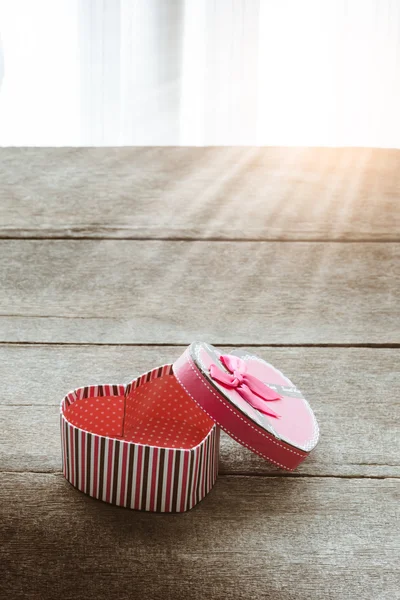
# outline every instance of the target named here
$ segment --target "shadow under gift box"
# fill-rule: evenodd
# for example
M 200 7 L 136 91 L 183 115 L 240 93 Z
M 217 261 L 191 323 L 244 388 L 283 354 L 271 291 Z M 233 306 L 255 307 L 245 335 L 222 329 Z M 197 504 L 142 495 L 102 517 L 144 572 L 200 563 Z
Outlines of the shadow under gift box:
M 190 509 L 207 495 L 217 479 L 219 452 L 219 428 L 183 390 L 176 379 L 170 364 L 151 370 L 127 385 L 103 385 L 78 388 L 63 399 L 61 407 L 61 429 L 64 477 L 76 488 L 98 499 L 128 508 L 162 512 L 182 512 Z
M 319 435 L 317 422 L 309 404 L 289 379 L 267 362 L 243 350 L 235 350 L 229 355 L 223 355 L 215 348 L 203 342 L 193 342 L 174 363 L 155 368 L 126 385 L 103 385 L 83 387 L 69 393 L 61 402 L 61 430 L 64 476 L 75 487 L 91 496 L 110 503 L 134 509 L 162 512 L 183 512 L 195 506 L 213 488 L 218 472 L 220 427 L 241 444 L 281 468 L 292 470 L 305 459 L 317 443 Z M 280 415 L 270 407 L 276 402 Z

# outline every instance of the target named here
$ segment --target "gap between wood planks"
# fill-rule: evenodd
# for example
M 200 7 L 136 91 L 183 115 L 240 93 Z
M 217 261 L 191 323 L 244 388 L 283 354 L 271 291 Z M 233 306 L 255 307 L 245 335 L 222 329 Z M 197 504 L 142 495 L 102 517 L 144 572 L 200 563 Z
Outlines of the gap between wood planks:
M 400 476 L 392 475 L 335 475 L 329 474 L 325 475 L 317 474 L 309 474 L 288 472 L 276 473 L 267 473 L 263 474 L 247 472 L 239 473 L 219 473 L 218 478 L 240 478 L 277 479 L 291 479 L 347 479 L 384 480 L 399 480 Z M 61 470 L 57 471 L 50 471 L 30 470 L 16 471 L 0 469 L 0 474 L 13 475 L 30 475 L 32 474 L 52 476 L 64 478 Z
M 212 345 L 236 348 L 240 348 L 248 346 L 255 347 L 294 348 L 346 348 L 395 349 L 400 348 L 400 342 L 380 343 L 282 343 L 273 343 L 269 342 L 255 343 L 251 342 L 245 343 L 231 343 L 214 341 Z M 164 342 L 166 343 L 135 342 L 131 343 L 127 342 L 116 343 L 98 342 L 56 342 L 34 341 L 4 341 L 0 340 L 0 344 L 5 346 L 9 345 L 20 346 L 30 345 L 49 346 L 77 346 L 88 347 L 92 346 L 97 347 L 118 347 L 122 346 L 131 347 L 176 347 L 185 348 L 190 342 L 184 343 Z M 76 318 L 74 317 L 67 317 L 40 315 L 40 318 Z M 37 318 L 39 315 L 29 315 L 23 318 Z M 0 317 L 19 317 L 16 315 L 0 315 Z M 75 317 L 79 319 L 88 317 Z
M 254 237 L 244 237 L 240 238 L 230 237 L 201 237 L 161 236 L 148 236 L 144 237 L 132 236 L 125 236 L 83 235 L 40 235 L 41 230 L 37 229 L 38 235 L 25 236 L 21 230 L 21 235 L 8 235 L 5 233 L 0 233 L 0 240 L 13 241 L 51 241 L 55 240 L 76 241 L 100 241 L 104 240 L 145 242 L 152 241 L 181 242 L 234 242 L 281 243 L 355 243 L 400 243 L 399 237 L 376 239 L 364 238 L 320 238 L 310 239 L 305 237 L 291 238 L 284 238 L 278 237 L 265 239 Z

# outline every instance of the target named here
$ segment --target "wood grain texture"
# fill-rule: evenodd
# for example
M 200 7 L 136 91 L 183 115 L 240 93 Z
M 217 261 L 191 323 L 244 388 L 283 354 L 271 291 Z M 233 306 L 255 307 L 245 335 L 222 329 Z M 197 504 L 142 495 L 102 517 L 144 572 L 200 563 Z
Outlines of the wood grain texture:
M 120 343 L 189 343 L 197 338 L 218 344 L 252 344 L 400 343 L 398 263 L 400 252 L 398 244 L 382 243 L 311 243 L 119 241 L 111 240 L 85 241 L 4 241 L 0 241 L 0 341 Z
M 80 237 L 261 239 L 352 240 L 398 240 L 400 229 L 399 195 L 400 191 L 400 151 L 379 149 L 286 148 L 2 148 L 0 154 L 0 237 Z
M 399 442 L 394 425 L 399 421 L 398 352 L 391 348 L 286 347 L 290 345 L 395 345 L 400 343 L 398 270 L 400 219 L 400 150 L 355 149 L 191 148 L 0 148 L 0 341 L 0 369 L 0 598 L 36 600 L 123 599 L 164 600 L 212 599 L 251 600 L 394 600 L 400 588 L 399 489 Z M 210 495 L 189 514 L 161 516 L 120 509 L 98 502 L 74 490 L 61 476 L 58 405 L 67 390 L 89 383 L 126 382 L 155 365 L 172 361 L 196 337 L 220 345 L 262 346 L 254 350 L 289 375 L 310 400 L 322 429 L 320 445 L 293 475 L 279 473 L 226 435 L 222 436 L 220 477 Z
M 265 347 L 252 350 L 277 366 L 295 382 L 309 400 L 316 414 L 321 430 L 321 439 L 316 449 L 296 471 L 296 475 L 356 476 L 369 477 L 400 476 L 399 443 L 396 424 L 400 421 L 398 351 L 390 349 L 326 348 L 271 348 Z M 59 403 L 67 391 L 82 385 L 112 382 L 123 383 L 155 366 L 175 360 L 185 347 L 173 347 L 29 346 L 0 345 L 0 379 L 2 386 L 0 401 L 0 428 L 7 434 L 0 437 L 0 470 L 51 472 L 61 470 L 59 423 Z M 224 434 L 221 441 L 220 474 L 270 475 L 279 471 Z M 292 476 L 284 471 L 281 476 Z
M 0 595 L 18 600 L 40 600 L 90 598 L 98 600 L 142 598 L 156 600 L 185 600 L 192 598 L 247 600 L 314 600 L 321 597 L 330 600 L 392 600 L 397 597 L 399 586 L 399 542 L 395 527 L 399 517 L 399 482 L 395 480 L 294 479 L 230 477 L 220 478 L 209 496 L 188 514 L 164 516 L 125 510 L 92 499 L 73 489 L 61 476 L 38 474 L 0 474 Z

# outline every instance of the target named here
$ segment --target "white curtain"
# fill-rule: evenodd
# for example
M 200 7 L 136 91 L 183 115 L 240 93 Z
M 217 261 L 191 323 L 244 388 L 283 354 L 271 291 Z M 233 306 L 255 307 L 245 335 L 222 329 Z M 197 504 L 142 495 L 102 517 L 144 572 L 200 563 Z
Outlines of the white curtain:
M 3 49 L 4 76 L 0 91 L 0 145 L 286 145 L 400 147 L 400 0 L 0 0 L 0 37 Z

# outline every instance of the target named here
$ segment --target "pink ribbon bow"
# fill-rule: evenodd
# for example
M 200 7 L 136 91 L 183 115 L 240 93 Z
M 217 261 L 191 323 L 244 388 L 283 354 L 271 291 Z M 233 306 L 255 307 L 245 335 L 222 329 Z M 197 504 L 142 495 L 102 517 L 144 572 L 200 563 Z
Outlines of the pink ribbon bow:
M 266 406 L 264 402 L 280 400 L 281 396 L 256 377 L 248 373 L 245 361 L 238 357 L 231 355 L 221 355 L 220 360 L 230 373 L 223 372 L 216 364 L 210 364 L 210 377 L 226 387 L 235 389 L 251 406 L 266 415 L 279 418 L 279 415 Z

